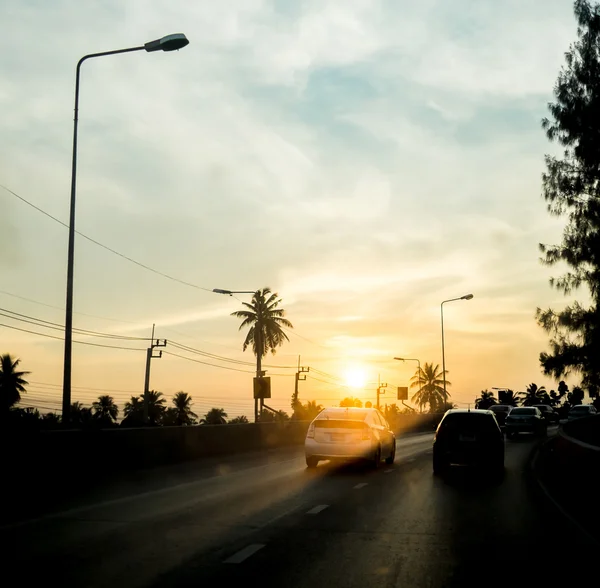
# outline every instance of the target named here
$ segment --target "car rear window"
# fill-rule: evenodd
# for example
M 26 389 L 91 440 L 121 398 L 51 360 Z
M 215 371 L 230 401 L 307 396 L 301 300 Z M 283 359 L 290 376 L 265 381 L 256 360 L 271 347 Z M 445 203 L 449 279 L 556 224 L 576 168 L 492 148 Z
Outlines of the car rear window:
M 536 412 L 535 408 L 516 408 L 511 411 L 511 415 L 532 415 L 536 414 Z
M 315 428 L 332 428 L 357 429 L 361 429 L 365 427 L 364 421 L 360 421 L 347 419 L 326 419 L 322 420 L 315 420 Z
M 579 412 L 588 412 L 588 407 L 574 407 L 570 412 L 572 413 Z
M 542 412 L 548 412 L 551 410 L 550 407 L 543 405 L 538 405 L 537 408 Z
M 488 432 L 497 430 L 497 425 L 496 421 L 491 415 L 485 414 L 474 413 L 464 413 L 447 415 L 443 420 L 440 426 L 440 430 L 445 432 L 454 431 L 484 432 Z
M 340 420 L 363 421 L 369 412 L 365 410 L 349 410 L 347 411 L 325 411 L 318 416 L 318 421 L 323 420 L 331 419 Z

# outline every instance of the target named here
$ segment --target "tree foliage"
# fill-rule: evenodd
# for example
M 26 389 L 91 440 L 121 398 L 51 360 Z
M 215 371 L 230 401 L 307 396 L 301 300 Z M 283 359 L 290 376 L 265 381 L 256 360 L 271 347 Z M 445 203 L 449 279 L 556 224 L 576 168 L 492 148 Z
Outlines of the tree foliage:
M 578 38 L 565 55 L 566 62 L 559 75 L 554 90 L 555 102 L 549 104 L 550 117 L 543 120 L 542 125 L 549 140 L 558 142 L 564 149 L 561 157 L 545 156 L 546 170 L 543 176 L 543 194 L 551 214 L 566 217 L 567 221 L 560 245 L 540 245 L 543 263 L 551 266 L 565 262 L 569 268 L 565 275 L 551 280 L 551 285 L 567 295 L 582 286 L 586 286 L 592 299 L 588 307 L 577 301 L 560 311 L 537 309 L 537 322 L 550 334 L 550 352 L 540 353 L 540 362 L 544 373 L 559 379 L 574 370 L 582 375 L 582 385 L 595 397 L 600 389 L 600 313 L 599 303 L 600 283 L 600 5 L 584 0 L 575 0 L 574 5 Z
M 1 409 L 4 413 L 21 400 L 21 394 L 26 392 L 26 387 L 29 383 L 23 378 L 31 372 L 21 371 L 17 369 L 20 363 L 20 359 L 13 358 L 9 353 L 0 356 L 0 399 Z

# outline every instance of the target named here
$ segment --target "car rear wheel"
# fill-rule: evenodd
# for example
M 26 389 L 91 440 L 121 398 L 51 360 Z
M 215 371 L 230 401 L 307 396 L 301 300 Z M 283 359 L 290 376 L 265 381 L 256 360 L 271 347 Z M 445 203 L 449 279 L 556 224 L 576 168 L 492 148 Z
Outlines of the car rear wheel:
M 312 469 L 317 467 L 318 465 L 319 460 L 317 458 L 313 457 L 308 457 L 307 455 L 306 460 L 306 464 L 308 468 Z
M 378 447 L 372 460 L 371 461 L 371 466 L 375 469 L 379 468 L 379 466 L 381 462 L 381 447 Z
M 434 475 L 442 475 L 447 467 L 445 463 L 438 457 L 437 458 L 434 453 L 433 462 L 433 471 Z
M 385 462 L 389 465 L 393 464 L 395 460 L 396 448 L 395 442 L 394 442 L 391 454 L 390 456 L 386 458 Z

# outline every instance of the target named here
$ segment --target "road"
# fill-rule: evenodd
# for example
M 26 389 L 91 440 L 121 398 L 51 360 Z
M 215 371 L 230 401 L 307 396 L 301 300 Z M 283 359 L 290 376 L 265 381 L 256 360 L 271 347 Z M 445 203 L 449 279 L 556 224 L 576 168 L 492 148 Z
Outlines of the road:
M 263 586 L 400 587 L 563 585 L 586 585 L 590 569 L 577 563 L 587 556 L 588 547 L 569 536 L 554 514 L 539 507 L 539 496 L 533 492 L 526 472 L 534 440 L 507 441 L 505 479 L 496 483 L 461 470 L 441 480 L 431 474 L 431 433 L 398 439 L 396 464 L 373 471 L 359 466 L 334 467 L 326 463 L 313 470 L 305 469 L 302 448 L 289 448 L 272 454 L 177 466 L 152 477 L 102 491 L 103 501 L 97 497 L 68 511 L 1 529 L 5 558 L 23 574 L 18 583 L 59 582 L 61 586 L 94 587 L 166 587 L 259 583 Z

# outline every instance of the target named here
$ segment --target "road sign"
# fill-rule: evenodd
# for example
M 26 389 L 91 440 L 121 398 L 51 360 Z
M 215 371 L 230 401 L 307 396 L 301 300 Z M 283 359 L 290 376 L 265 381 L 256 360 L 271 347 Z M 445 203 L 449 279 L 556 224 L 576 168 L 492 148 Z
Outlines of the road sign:
M 254 395 L 255 399 L 267 398 L 271 398 L 271 382 L 270 377 L 254 377 L 253 381 Z
M 397 390 L 397 399 L 400 400 L 408 400 L 408 387 L 398 387 Z

